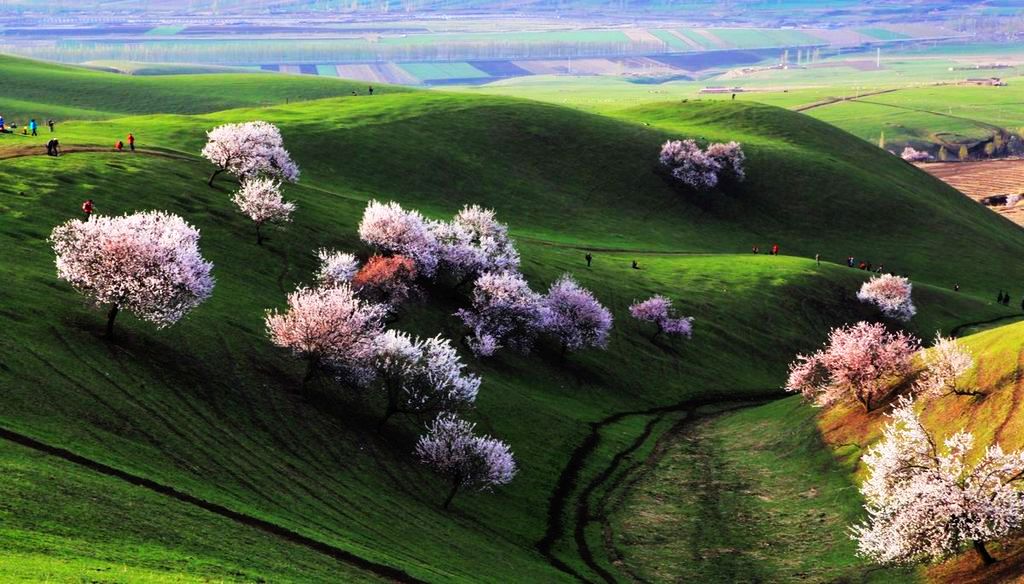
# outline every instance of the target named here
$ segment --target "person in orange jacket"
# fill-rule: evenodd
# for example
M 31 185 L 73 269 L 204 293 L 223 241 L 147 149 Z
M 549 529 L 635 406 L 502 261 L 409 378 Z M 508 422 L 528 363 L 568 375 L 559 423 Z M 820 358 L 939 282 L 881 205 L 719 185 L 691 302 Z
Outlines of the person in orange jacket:
M 130 150 L 133 152 L 135 151 L 135 138 L 133 134 L 129 133 L 127 137 L 128 142 Z
M 115 145 L 115 147 L 116 151 L 121 152 L 123 151 L 123 142 L 120 140 L 118 140 Z

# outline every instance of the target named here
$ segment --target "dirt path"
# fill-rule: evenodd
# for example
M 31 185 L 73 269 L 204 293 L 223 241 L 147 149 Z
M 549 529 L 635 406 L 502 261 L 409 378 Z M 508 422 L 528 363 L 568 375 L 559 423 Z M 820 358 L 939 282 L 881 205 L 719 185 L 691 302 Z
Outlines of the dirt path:
M 87 153 L 104 153 L 128 155 L 145 155 L 180 160 L 195 161 L 197 158 L 176 152 L 167 150 L 147 148 L 138 148 L 135 152 L 127 151 L 118 154 L 113 148 L 97 146 L 68 146 L 60 148 L 61 156 L 72 154 Z M 17 146 L 0 149 L 0 160 L 40 156 L 46 156 L 45 146 L 34 144 L 25 144 Z
M 805 112 L 814 109 L 842 102 L 851 101 L 856 101 L 860 98 L 896 92 L 907 88 L 895 88 L 859 94 L 853 98 L 840 97 L 832 98 L 795 107 L 792 111 L 801 112 Z
M 0 428 L 0 438 L 64 460 L 97 472 L 194 506 L 249 527 L 257 529 L 292 543 L 300 545 L 390 581 L 414 583 L 425 582 L 414 577 L 403 570 L 362 558 L 348 551 L 301 534 L 285 527 L 231 509 L 199 498 L 174 488 L 79 455 L 66 449 L 46 444 L 29 436 L 4 428 Z

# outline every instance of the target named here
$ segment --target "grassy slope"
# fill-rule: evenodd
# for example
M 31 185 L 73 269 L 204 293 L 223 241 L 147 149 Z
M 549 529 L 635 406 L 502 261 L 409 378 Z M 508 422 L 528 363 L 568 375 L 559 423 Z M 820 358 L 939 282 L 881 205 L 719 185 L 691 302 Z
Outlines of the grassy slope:
M 429 94 L 346 99 L 205 117 L 155 116 L 62 126 L 62 142 L 105 142 L 102 136 L 131 127 L 148 143 L 195 153 L 205 128 L 220 120 L 264 117 L 280 123 L 306 178 L 287 195 L 300 203 L 295 225 L 260 249 L 253 246 L 251 228 L 229 208 L 226 191 L 205 188 L 203 162 L 95 153 L 15 159 L 2 163 L 10 179 L 0 185 L 0 239 L 18 260 L 0 266 L 10 294 L 0 313 L 0 380 L 9 390 L 0 418 L 4 425 L 282 525 L 429 579 L 552 581 L 560 576 L 533 548 L 548 527 L 544 510 L 569 453 L 587 432 L 581 422 L 708 393 L 740 394 L 777 387 L 791 352 L 814 345 L 834 321 L 868 314 L 849 300 L 863 274 L 795 258 L 739 255 L 644 255 L 640 273 L 627 269 L 634 254 L 599 253 L 594 270 L 581 269 L 580 251 L 529 239 L 649 249 L 727 252 L 744 250 L 754 236 L 744 230 L 775 201 L 817 197 L 810 178 L 791 185 L 755 178 L 739 199 L 701 209 L 662 184 L 651 171 L 652 153 L 665 134 L 650 128 L 529 103 Z M 450 515 L 436 509 L 440 486 L 408 460 L 415 432 L 410 424 L 378 436 L 369 430 L 380 407 L 325 386 L 322 392 L 339 395 L 303 398 L 292 393 L 300 367 L 267 345 L 260 315 L 298 281 L 309 281 L 316 247 L 358 248 L 354 230 L 366 197 L 396 198 L 434 213 L 451 212 L 466 201 L 493 204 L 521 238 L 525 271 L 538 288 L 570 269 L 614 311 L 618 325 L 608 354 L 584 354 L 562 364 L 545 350 L 530 359 L 509 355 L 474 366 L 486 379 L 475 420 L 513 444 L 524 470 L 513 486 L 492 496 L 465 496 Z M 217 266 L 218 288 L 212 300 L 179 326 L 159 332 L 126 319 L 117 345 L 99 342 L 100 318 L 55 279 L 44 236 L 90 195 L 103 213 L 159 207 L 185 215 L 204 231 L 203 251 Z M 1023 244 L 1017 232 L 972 207 L 959 208 L 948 192 L 911 170 L 865 151 L 859 160 L 890 172 L 899 187 L 891 197 L 910 209 L 921 205 L 968 232 L 988 229 L 991 257 L 1009 266 Z M 769 176 L 773 166 L 806 152 L 794 145 L 827 131 L 818 126 L 792 137 L 779 129 L 804 121 L 779 110 L 744 107 L 716 112 L 697 105 L 690 120 L 710 136 L 745 116 L 760 115 L 766 131 L 752 146 L 752 177 Z M 694 342 L 653 346 L 625 313 L 630 300 L 664 291 L 679 299 L 682 312 L 699 317 Z M 1005 312 L 973 297 L 921 286 L 922 328 L 948 328 L 964 319 L 989 319 Z M 460 334 L 450 315 L 458 300 L 443 296 L 439 307 L 412 309 L 397 326 L 426 333 Z M 979 289 L 989 281 L 968 259 L 937 267 L 924 255 L 907 255 L 906 265 L 940 283 L 954 267 L 976 274 Z M 580 478 L 595 476 L 634 434 L 626 430 L 605 436 Z M 865 248 L 912 244 L 900 233 L 859 233 Z M 585 571 L 571 541 L 556 532 L 553 552 L 576 570 Z M 772 219 L 784 244 L 804 226 L 786 227 L 779 216 Z M 840 133 L 840 150 L 857 152 L 858 142 Z M 878 183 L 870 183 L 859 196 L 882 198 Z M 917 236 L 938 247 L 939 233 L 924 231 Z M 852 172 L 848 165 L 823 168 L 820 173 Z M 680 114 L 666 107 L 664 124 Z

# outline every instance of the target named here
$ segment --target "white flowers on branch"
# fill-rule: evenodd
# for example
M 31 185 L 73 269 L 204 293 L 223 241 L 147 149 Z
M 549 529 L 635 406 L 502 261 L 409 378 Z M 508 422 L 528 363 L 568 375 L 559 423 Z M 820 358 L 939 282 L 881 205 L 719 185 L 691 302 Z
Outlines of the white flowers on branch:
M 326 249 L 320 249 L 317 255 L 322 263 L 316 277 L 320 286 L 329 288 L 351 283 L 359 268 L 359 260 L 352 254 Z
M 583 288 L 569 275 L 565 274 L 554 283 L 542 300 L 544 319 L 542 325 L 545 332 L 553 336 L 561 344 L 563 355 L 569 351 L 576 351 L 588 347 L 606 348 L 613 321 L 612 314 L 593 295 L 590 291 Z
M 299 169 L 283 146 L 283 139 L 277 127 L 264 121 L 255 121 L 239 124 L 224 124 L 208 132 L 208 141 L 200 154 L 216 166 L 208 182 L 211 187 L 214 180 L 222 172 L 227 172 L 241 179 L 259 177 L 268 177 L 294 183 L 298 181 Z
M 175 323 L 210 296 L 215 285 L 211 274 L 212 264 L 202 258 L 198 245 L 199 231 L 177 215 L 156 211 L 148 211 L 114 217 L 93 216 L 89 221 L 71 220 L 55 228 L 49 238 L 55 252 L 58 276 L 100 305 L 109 306 L 106 336 L 112 336 L 114 323 L 119 311 L 125 310 L 162 328 Z
M 483 208 L 477 205 L 465 206 L 450 222 L 433 222 L 430 226 L 438 245 L 440 269 L 458 282 L 478 275 L 486 271 L 506 271 L 518 269 L 520 258 L 514 244 L 508 235 L 508 227 L 497 221 L 493 210 Z
M 711 144 L 706 150 L 702 150 L 693 139 L 668 141 L 662 147 L 659 157 L 659 163 L 668 169 L 675 180 L 695 190 L 711 190 L 725 180 L 732 180 L 739 183 L 745 180 L 744 164 L 746 159 L 741 145 L 736 142 Z
M 964 395 L 981 395 L 978 391 L 965 388 L 960 384 L 960 380 L 974 365 L 974 360 L 969 350 L 961 345 L 956 339 L 945 337 L 937 333 L 932 347 L 922 352 L 922 360 L 926 368 L 914 388 L 923 395 L 939 397 L 951 394 Z
M 360 239 L 384 255 L 402 255 L 412 260 L 419 274 L 429 278 L 435 274 L 438 264 L 438 243 L 423 217 L 418 211 L 412 210 L 407 211 L 394 201 L 384 204 L 370 200 L 365 210 L 359 228 Z
M 507 345 L 523 353 L 529 352 L 539 334 L 543 331 L 545 322 L 544 309 L 541 296 L 531 290 L 528 283 L 522 275 L 516 272 L 486 273 L 477 278 L 472 295 L 472 305 L 470 309 L 461 309 L 456 313 L 472 331 L 469 341 L 470 349 L 478 356 L 490 356 L 503 346 Z
M 1024 452 L 1005 453 L 998 445 L 989 446 L 979 458 L 973 457 L 974 436 L 962 431 L 947 438 L 941 446 L 924 428 L 913 408 L 913 400 L 901 398 L 891 415 L 892 420 L 884 430 L 883 439 L 869 450 L 863 459 L 869 470 L 868 478 L 861 487 L 869 517 L 867 521 L 852 528 L 852 535 L 858 543 L 860 554 L 882 564 L 905 564 L 939 560 L 959 552 L 971 544 L 985 563 L 994 562 L 985 544 L 1020 528 L 1024 519 L 1024 496 L 1017 486 L 1024 473 Z
M 253 221 L 256 229 L 257 243 L 261 245 L 263 241 L 261 227 L 266 223 L 277 224 L 290 222 L 292 213 L 296 207 L 294 203 L 284 201 L 280 192 L 281 182 L 271 178 L 247 178 L 242 181 L 240 190 L 231 199 L 239 210 Z
M 910 320 L 917 312 L 912 300 L 912 285 L 908 279 L 890 274 L 883 274 L 872 278 L 863 284 L 856 297 L 862 302 L 876 305 L 886 317 L 905 322 Z
M 516 462 L 507 444 L 491 437 L 473 435 L 475 425 L 460 419 L 455 414 L 445 413 L 438 416 L 419 440 L 414 451 L 420 461 L 449 481 L 451 487 L 442 507 L 447 508 L 459 490 L 465 488 L 484 490 L 509 483 L 517 472 Z

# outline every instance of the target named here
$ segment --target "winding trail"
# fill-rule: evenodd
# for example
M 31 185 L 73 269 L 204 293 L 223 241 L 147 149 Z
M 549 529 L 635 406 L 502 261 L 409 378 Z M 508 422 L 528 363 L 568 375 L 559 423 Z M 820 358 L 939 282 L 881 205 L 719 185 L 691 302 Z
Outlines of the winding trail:
M 60 151 L 60 156 L 85 153 L 104 153 L 129 156 L 134 155 L 142 155 L 188 161 L 197 161 L 195 157 L 169 150 L 149 148 L 137 148 L 134 152 L 129 150 L 118 152 L 112 148 L 99 146 L 61 146 Z M 45 146 L 34 144 L 17 146 L 0 149 L 0 160 L 14 159 L 19 158 L 47 156 L 45 150 Z

